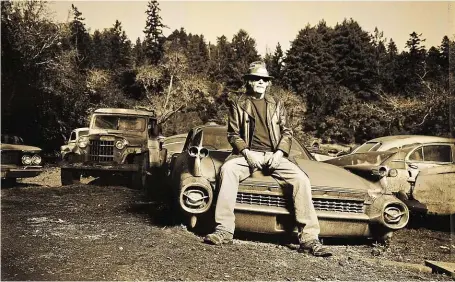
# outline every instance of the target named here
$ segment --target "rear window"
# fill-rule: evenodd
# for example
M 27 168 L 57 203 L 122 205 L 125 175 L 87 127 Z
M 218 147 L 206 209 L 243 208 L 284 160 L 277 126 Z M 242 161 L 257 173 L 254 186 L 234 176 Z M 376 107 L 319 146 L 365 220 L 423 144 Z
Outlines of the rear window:
M 377 142 L 366 142 L 355 150 L 355 153 L 363 153 L 371 151 L 377 151 L 381 145 L 381 143 Z

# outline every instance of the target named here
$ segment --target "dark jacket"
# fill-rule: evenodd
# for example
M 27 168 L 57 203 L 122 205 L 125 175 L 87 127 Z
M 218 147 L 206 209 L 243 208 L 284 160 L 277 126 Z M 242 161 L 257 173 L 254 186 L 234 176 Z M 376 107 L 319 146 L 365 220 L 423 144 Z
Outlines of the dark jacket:
M 245 148 L 250 148 L 255 127 L 255 122 L 252 108 L 252 104 L 249 97 L 244 94 L 237 99 L 231 102 L 229 108 L 228 133 L 228 140 L 233 148 L 233 154 L 238 154 Z M 288 156 L 291 148 L 293 132 L 291 128 L 287 127 L 286 122 L 286 111 L 283 102 L 269 95 L 265 95 L 266 106 L 267 110 L 266 122 L 269 130 L 270 136 L 274 151 L 278 150 L 282 150 L 285 156 Z

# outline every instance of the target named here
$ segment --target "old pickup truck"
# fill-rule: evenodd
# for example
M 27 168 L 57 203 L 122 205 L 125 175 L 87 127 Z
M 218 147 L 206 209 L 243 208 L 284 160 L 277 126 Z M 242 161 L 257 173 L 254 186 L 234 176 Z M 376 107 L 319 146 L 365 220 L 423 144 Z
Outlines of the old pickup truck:
M 114 174 L 120 174 L 130 177 L 131 187 L 137 189 L 147 189 L 147 177 L 161 167 L 166 160 L 166 149 L 162 148 L 159 126 L 156 119 L 151 112 L 133 109 L 109 108 L 101 108 L 94 111 L 91 117 L 88 133 L 79 137 L 76 141 L 76 148 L 67 153 L 63 157 L 61 165 L 61 181 L 63 186 L 79 182 L 81 175 L 99 177 L 108 176 Z

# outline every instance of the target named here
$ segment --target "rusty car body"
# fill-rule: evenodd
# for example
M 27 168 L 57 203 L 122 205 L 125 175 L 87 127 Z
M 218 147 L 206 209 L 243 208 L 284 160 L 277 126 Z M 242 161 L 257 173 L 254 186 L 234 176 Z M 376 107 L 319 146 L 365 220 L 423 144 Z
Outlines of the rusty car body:
M 130 177 L 131 187 L 138 189 L 147 189 L 147 175 L 152 174 L 154 169 L 159 168 L 166 159 L 166 150 L 161 148 L 159 127 L 156 119 L 151 112 L 141 110 L 114 108 L 102 108 L 94 111 L 91 117 L 88 135 L 81 136 L 76 140 L 77 152 L 73 150 L 65 155 L 61 165 L 61 179 L 63 186 L 79 182 L 81 174 L 97 177 L 115 174 L 122 174 Z
M 361 175 L 369 172 L 364 168 L 375 166 L 386 166 L 397 170 L 397 176 L 392 178 L 386 177 L 388 192 L 392 192 L 406 203 L 411 210 L 417 213 L 425 213 L 429 210 L 425 203 L 437 201 L 442 205 L 448 204 L 453 207 L 455 206 L 455 201 L 447 201 L 443 198 L 450 199 L 449 195 L 455 188 L 455 183 L 449 180 L 447 169 L 454 166 L 455 154 L 455 139 L 430 136 L 402 135 L 398 136 L 389 136 L 375 139 L 368 141 L 348 155 L 323 161 L 324 162 L 342 167 L 352 172 Z M 421 179 L 415 189 L 411 189 L 410 180 L 411 172 L 416 170 L 421 173 Z M 440 194 L 435 193 L 440 190 L 445 196 L 441 198 Z
M 441 216 L 450 216 L 453 218 L 455 215 L 455 164 L 449 164 L 442 166 L 436 166 L 425 168 L 421 170 L 416 165 L 410 164 L 412 166 L 410 170 L 408 170 L 410 177 L 407 179 L 410 184 L 410 190 L 406 193 L 401 192 L 396 195 L 406 203 L 406 204 L 411 203 L 410 207 L 413 207 L 412 202 L 419 202 L 424 208 L 420 213 Z
M 6 181 L 8 185 L 13 185 L 16 181 L 17 178 L 23 178 L 34 177 L 40 174 L 43 170 L 41 152 L 41 148 L 24 144 L 23 138 L 14 135 L 2 134 L 0 147 L 1 155 L 1 177 L 2 181 Z
M 376 175 L 367 180 L 336 166 L 316 161 L 307 150 L 294 139 L 292 145 L 289 159 L 294 162 L 309 175 L 312 186 L 313 201 L 321 227 L 321 237 L 369 237 L 385 241 L 394 231 L 404 227 L 408 223 L 409 213 L 405 204 L 390 193 L 385 193 L 381 179 L 388 174 L 393 174 L 393 170 L 380 166 L 373 168 L 370 172 Z M 200 221 L 207 214 L 213 212 L 216 197 L 219 171 L 221 166 L 233 149 L 227 140 L 227 127 L 211 125 L 204 125 L 190 130 L 181 153 L 176 156 L 172 162 L 170 181 L 171 188 L 174 194 L 175 204 L 187 225 L 193 227 L 205 224 Z M 274 178 L 257 172 L 240 183 L 235 210 L 236 218 L 236 230 L 263 233 L 278 233 L 295 231 L 290 198 Z

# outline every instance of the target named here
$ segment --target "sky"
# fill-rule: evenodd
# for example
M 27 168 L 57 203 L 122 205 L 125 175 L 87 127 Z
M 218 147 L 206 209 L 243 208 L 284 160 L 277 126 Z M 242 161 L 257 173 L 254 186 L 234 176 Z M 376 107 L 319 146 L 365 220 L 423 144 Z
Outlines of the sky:
M 216 43 L 216 38 L 225 35 L 230 42 L 233 36 L 241 29 L 246 30 L 251 37 L 256 40 L 256 48 L 261 55 L 274 51 L 278 42 L 284 51 L 290 49 L 290 44 L 296 37 L 299 31 L 309 24 L 313 26 L 323 19 L 332 27 L 346 19 L 352 18 L 359 23 L 363 30 L 372 33 L 376 27 L 382 32 L 385 38 L 394 40 L 399 50 L 403 50 L 410 33 L 417 32 L 426 40 L 423 44 L 428 49 L 432 46 L 439 46 L 445 34 L 451 39 L 455 39 L 455 2 L 393 1 L 283 1 L 177 1 L 163 0 L 158 2 L 161 12 L 162 22 L 170 28 L 164 30 L 165 37 L 176 29 L 184 28 L 187 33 L 204 35 L 206 42 Z M 96 29 L 101 30 L 113 26 L 115 20 L 119 20 L 128 37 L 135 44 L 137 37 L 144 38 L 143 30 L 145 26 L 146 18 L 147 1 L 59 1 L 50 3 L 50 7 L 53 12 L 55 20 L 62 22 L 67 22 L 72 3 L 76 6 L 85 19 L 86 28 L 93 33 Z

